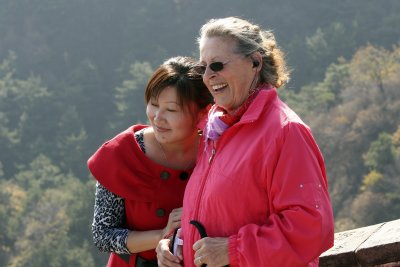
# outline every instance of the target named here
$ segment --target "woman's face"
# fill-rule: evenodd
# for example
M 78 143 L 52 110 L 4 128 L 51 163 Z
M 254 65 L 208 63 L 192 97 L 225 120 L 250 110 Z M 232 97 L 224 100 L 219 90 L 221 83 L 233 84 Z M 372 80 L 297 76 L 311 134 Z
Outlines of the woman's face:
M 206 70 L 203 76 L 203 80 L 206 85 L 213 96 L 217 104 L 225 109 L 230 113 L 234 111 L 244 103 L 248 96 L 252 82 L 255 78 L 256 72 L 256 68 L 253 68 L 253 63 L 251 59 L 242 55 L 234 53 L 235 45 L 235 41 L 231 39 L 220 37 L 207 37 L 201 39 L 200 46 L 200 58 L 201 64 L 207 66 Z M 216 72 L 212 71 L 208 65 L 214 62 L 220 62 L 225 63 L 222 70 Z
M 187 142 L 193 140 L 192 138 L 197 134 L 197 130 L 196 126 L 197 122 L 197 116 L 193 116 L 193 114 L 198 114 L 198 112 L 193 112 L 193 110 L 197 111 L 195 103 L 191 103 L 190 107 L 185 107 L 180 106 L 176 88 L 173 86 L 168 86 L 160 92 L 158 99 L 153 98 L 147 103 L 146 114 L 151 125 L 153 127 L 156 138 L 160 143 L 172 143 Z

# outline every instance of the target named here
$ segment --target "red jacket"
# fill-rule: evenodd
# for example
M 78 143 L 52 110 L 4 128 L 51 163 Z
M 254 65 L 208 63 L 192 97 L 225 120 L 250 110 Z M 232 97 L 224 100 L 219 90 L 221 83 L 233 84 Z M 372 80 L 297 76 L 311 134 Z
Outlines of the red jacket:
M 197 229 L 188 222 L 193 219 L 203 223 L 209 237 L 229 237 L 229 266 L 277 266 L 281 267 L 310 266 L 318 266 L 318 256 L 333 245 L 334 224 L 323 158 L 310 130 L 291 109 L 279 99 L 275 89 L 261 91 L 237 124 L 227 129 L 216 143 L 208 142 L 204 147 L 194 171 L 186 188 L 183 207 L 182 230 L 184 242 L 184 267 L 194 266 L 194 253 L 192 246 L 200 238 Z M 215 155 L 211 156 L 214 147 Z
M 164 167 L 150 160 L 142 151 L 134 136 L 135 132 L 148 126 L 137 125 L 129 128 L 101 146 L 92 157 L 88 160 L 88 167 L 95 178 L 107 189 L 125 200 L 126 225 L 123 226 L 128 229 L 142 231 L 149 230 L 162 229 L 167 225 L 169 214 L 174 208 L 178 208 L 182 206 L 183 193 L 190 173 L 188 173 Z M 108 267 L 119 267 L 128 266 L 124 261 L 113 253 L 110 257 Z M 149 260 L 157 260 L 155 250 L 150 250 L 138 254 L 143 258 Z M 134 266 L 136 254 L 132 254 L 129 266 Z

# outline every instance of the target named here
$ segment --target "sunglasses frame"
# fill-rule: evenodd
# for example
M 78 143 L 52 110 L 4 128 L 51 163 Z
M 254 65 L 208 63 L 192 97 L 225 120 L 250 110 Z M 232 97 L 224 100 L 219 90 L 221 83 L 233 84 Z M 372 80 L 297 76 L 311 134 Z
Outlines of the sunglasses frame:
M 196 72 L 202 75 L 204 75 L 207 69 L 208 68 L 212 70 L 214 72 L 218 72 L 223 70 L 225 65 L 231 61 L 221 62 L 223 61 L 215 61 L 217 62 L 213 62 L 208 65 L 204 65 L 200 64 L 196 66 Z

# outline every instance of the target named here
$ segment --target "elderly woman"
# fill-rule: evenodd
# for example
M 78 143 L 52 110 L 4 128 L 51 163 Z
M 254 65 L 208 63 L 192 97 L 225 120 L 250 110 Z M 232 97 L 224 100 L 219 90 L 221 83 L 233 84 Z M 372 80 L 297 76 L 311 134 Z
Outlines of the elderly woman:
M 333 245 L 334 224 L 323 158 L 308 126 L 278 97 L 276 88 L 281 87 L 288 78 L 282 51 L 278 48 L 273 34 L 243 19 L 231 17 L 222 19 L 212 19 L 201 28 L 199 41 L 200 55 L 200 70 L 204 82 L 213 96 L 216 103 L 210 111 L 197 164 L 185 191 L 180 235 L 183 240 L 183 263 L 185 267 L 194 266 L 257 266 L 318 266 L 319 255 Z M 168 252 L 170 241 L 164 238 L 156 248 L 159 266 L 180 266 L 180 258 Z M 208 237 L 203 238 L 195 227 L 203 226 Z

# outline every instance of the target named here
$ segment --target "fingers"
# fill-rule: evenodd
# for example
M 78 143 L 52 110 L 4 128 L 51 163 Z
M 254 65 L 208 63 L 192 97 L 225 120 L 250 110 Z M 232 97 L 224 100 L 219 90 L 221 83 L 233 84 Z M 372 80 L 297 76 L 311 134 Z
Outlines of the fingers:
M 171 213 L 182 213 L 183 209 L 181 206 L 180 208 L 176 208 L 171 211 Z
M 161 257 L 157 256 L 158 261 L 157 262 L 159 267 L 181 267 L 182 265 L 173 258 L 167 257 L 169 256 Z M 171 256 L 177 258 L 171 254 L 170 254 Z
M 229 242 L 228 238 L 214 238 L 206 237 L 197 241 L 192 247 L 195 252 L 194 257 L 194 264 L 198 267 L 203 266 L 201 265 L 206 264 L 209 266 L 224 266 L 229 264 L 228 246 L 228 242 Z
M 182 210 L 182 208 L 180 208 L 172 210 L 170 214 L 169 215 L 169 220 L 176 221 L 181 220 Z
M 193 247 L 192 247 L 195 252 L 194 257 L 194 263 L 197 267 L 201 267 L 203 264 L 207 264 L 206 263 L 204 256 L 205 254 L 203 247 L 204 243 L 206 238 L 203 238 L 194 243 Z
M 181 226 L 181 222 L 182 208 L 179 208 L 172 210 L 170 214 L 169 215 L 168 222 L 165 230 L 167 230 L 164 232 L 168 233 Z
M 195 252 L 197 253 L 197 251 L 201 249 L 207 241 L 207 240 L 211 238 L 208 237 L 204 237 L 206 238 L 203 238 L 194 243 L 192 247 Z
M 197 267 L 201 267 L 204 263 L 205 264 L 207 263 L 203 262 L 203 257 L 200 256 L 200 257 L 195 258 L 194 262 Z
M 181 267 L 180 261 L 182 261 L 180 259 L 172 254 L 169 249 L 170 240 L 168 239 L 164 239 L 162 240 L 161 240 L 156 248 L 157 258 L 158 262 L 158 266 L 165 267 Z
M 179 220 L 177 221 L 169 221 L 164 231 L 164 234 L 168 234 L 172 232 L 173 231 L 175 230 L 173 229 L 179 228 L 181 225 L 181 221 Z

